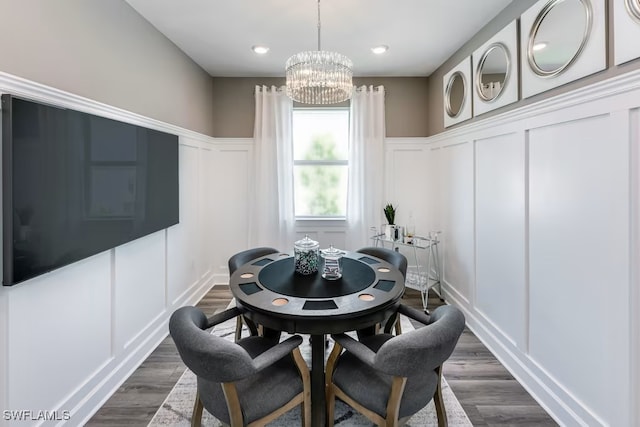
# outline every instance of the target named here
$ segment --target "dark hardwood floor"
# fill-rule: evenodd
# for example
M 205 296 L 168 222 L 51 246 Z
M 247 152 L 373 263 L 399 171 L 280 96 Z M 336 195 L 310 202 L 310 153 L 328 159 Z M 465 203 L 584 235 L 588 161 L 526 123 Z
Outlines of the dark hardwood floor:
M 465 329 L 453 354 L 444 367 L 444 375 L 474 426 L 557 426 L 553 420 L 496 359 L 471 331 Z M 171 338 L 167 337 L 93 417 L 87 426 L 146 426 L 180 377 L 185 369 Z M 228 286 L 218 285 L 213 287 L 197 305 L 209 316 L 225 309 L 232 298 Z M 402 303 L 418 308 L 422 307 L 419 292 L 408 288 Z M 430 294 L 429 310 L 443 304 L 435 294 Z

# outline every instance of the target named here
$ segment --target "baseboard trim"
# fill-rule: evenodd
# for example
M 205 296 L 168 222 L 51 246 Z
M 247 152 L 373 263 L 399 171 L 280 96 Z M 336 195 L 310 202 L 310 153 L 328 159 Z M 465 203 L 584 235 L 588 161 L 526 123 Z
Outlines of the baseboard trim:
M 114 359 L 101 368 L 87 383 L 99 382 L 90 391 L 86 392 L 85 387 L 81 386 L 71 397 L 61 404 L 58 411 L 72 407 L 71 414 L 72 420 L 82 419 L 78 425 L 85 425 L 91 418 L 157 347 L 169 335 L 168 326 L 169 318 L 175 309 L 187 305 L 196 305 L 209 291 L 215 285 L 211 278 L 205 282 L 199 283 L 191 293 L 187 292 L 188 296 L 179 304 L 167 309 L 163 314 L 156 319 L 156 326 L 145 340 L 142 335 L 138 336 L 140 342 L 136 347 L 132 344 L 126 353 L 121 356 L 118 360 Z
M 498 336 L 490 326 L 490 322 L 477 312 L 470 310 L 450 293 L 447 301 L 462 310 L 465 315 L 467 326 L 534 399 L 546 410 L 553 419 L 561 425 L 572 425 L 585 426 L 606 425 L 603 421 L 580 404 L 578 399 L 570 393 L 542 370 L 536 363 L 514 346 L 508 338 Z

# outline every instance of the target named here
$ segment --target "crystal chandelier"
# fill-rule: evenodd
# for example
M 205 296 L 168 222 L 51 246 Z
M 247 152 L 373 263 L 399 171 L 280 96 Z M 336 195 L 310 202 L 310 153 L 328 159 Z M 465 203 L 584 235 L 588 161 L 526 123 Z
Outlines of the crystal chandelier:
M 321 30 L 320 15 L 320 0 L 318 0 L 318 50 L 301 52 L 290 57 L 286 62 L 286 94 L 295 101 L 307 104 L 335 104 L 350 99 L 352 95 L 353 87 L 352 78 L 353 74 L 352 67 L 352 61 L 345 56 L 336 52 L 322 51 L 320 41 Z

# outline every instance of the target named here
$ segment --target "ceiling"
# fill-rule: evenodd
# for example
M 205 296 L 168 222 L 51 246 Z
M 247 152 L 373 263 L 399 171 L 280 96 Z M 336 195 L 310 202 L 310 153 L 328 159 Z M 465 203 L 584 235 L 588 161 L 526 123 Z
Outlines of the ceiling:
M 301 51 L 317 49 L 317 1 L 311 0 L 125 0 L 140 14 L 212 76 L 225 77 L 284 77 L 284 64 L 288 57 Z M 321 5 L 321 36 L 322 50 L 336 51 L 346 55 L 354 62 L 354 76 L 428 76 L 508 4 L 512 0 L 322 0 Z M 266 55 L 259 56 L 250 49 L 255 45 L 267 45 L 270 49 Z M 370 49 L 379 45 L 388 45 L 389 51 L 382 55 L 374 55 Z

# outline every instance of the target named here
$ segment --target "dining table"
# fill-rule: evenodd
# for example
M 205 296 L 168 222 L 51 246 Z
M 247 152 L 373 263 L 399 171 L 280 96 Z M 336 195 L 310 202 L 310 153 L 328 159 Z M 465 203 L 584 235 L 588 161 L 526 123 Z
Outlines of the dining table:
M 398 268 L 383 260 L 369 255 L 356 252 L 345 252 L 342 258 L 342 278 L 329 280 L 322 277 L 323 259 L 318 259 L 318 271 L 312 274 L 301 274 L 295 271 L 294 257 L 285 253 L 273 254 L 254 259 L 238 268 L 230 278 L 230 289 L 245 317 L 261 327 L 266 335 L 278 340 L 280 332 L 310 335 L 311 355 L 311 397 L 312 427 L 325 426 L 325 358 L 327 334 L 334 334 L 352 331 L 373 331 L 376 326 L 395 314 L 404 290 L 404 278 Z

